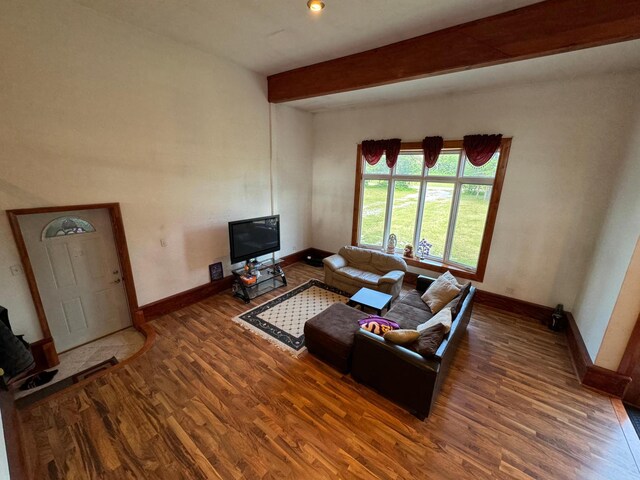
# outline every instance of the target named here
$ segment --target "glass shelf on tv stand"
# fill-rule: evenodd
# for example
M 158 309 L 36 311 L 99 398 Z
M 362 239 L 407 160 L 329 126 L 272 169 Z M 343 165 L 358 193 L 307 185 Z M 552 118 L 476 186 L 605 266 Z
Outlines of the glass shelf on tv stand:
M 258 271 L 259 273 L 254 283 L 250 284 L 245 283 L 242 279 L 246 276 L 247 271 L 244 267 L 232 270 L 234 277 L 233 291 L 234 295 L 242 299 L 247 303 L 259 296 L 280 287 L 287 285 L 286 277 L 280 265 L 282 261 L 270 259 L 260 262 L 255 265 L 251 265 L 251 271 Z

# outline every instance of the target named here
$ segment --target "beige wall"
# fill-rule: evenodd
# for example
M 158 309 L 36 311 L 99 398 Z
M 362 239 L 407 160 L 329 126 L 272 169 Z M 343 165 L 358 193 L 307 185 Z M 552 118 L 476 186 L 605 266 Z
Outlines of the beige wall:
M 603 220 L 620 157 L 625 151 L 633 110 L 632 99 L 638 95 L 639 75 L 620 75 L 550 83 L 533 84 L 463 95 L 445 96 L 404 103 L 320 113 L 314 119 L 315 136 L 313 192 L 313 247 L 333 251 L 350 242 L 357 143 L 365 139 L 399 137 L 406 141 L 420 140 L 426 135 L 441 135 L 448 139 L 457 139 L 466 134 L 499 132 L 514 138 L 485 279 L 480 288 L 503 295 L 509 287 L 515 291 L 511 296 L 544 305 L 562 303 L 571 310 L 590 263 L 596 238 Z
M 313 133 L 312 126 L 312 114 L 281 105 L 272 105 L 272 133 L 274 157 L 274 212 L 281 214 L 281 223 L 286 229 L 287 234 L 282 236 L 282 255 L 284 255 L 311 247 L 312 163 Z
M 638 245 L 640 229 L 640 101 L 637 95 L 629 99 L 631 104 L 635 103 L 637 114 L 634 128 L 628 135 L 623 152 L 615 158 L 617 178 L 616 183 L 597 242 L 597 247 L 591 260 L 574 313 L 578 325 L 590 355 L 597 365 L 613 370 L 617 370 L 630 335 L 640 312 L 640 249 Z
M 265 78 L 234 64 L 108 18 L 66 0 L 55 1 L 1 1 L 0 6 L 0 196 L 0 210 L 41 206 L 109 202 L 121 203 L 139 301 L 141 305 L 208 282 L 208 264 L 220 259 L 229 268 L 227 221 L 270 213 L 270 117 Z M 283 217 L 283 254 L 308 246 L 309 224 L 299 220 L 310 217 L 310 159 L 310 115 L 284 112 L 279 116 L 285 132 L 291 127 L 297 132 L 291 146 L 288 137 L 282 140 L 277 164 L 283 179 L 278 193 Z M 0 303 L 8 308 L 16 330 L 32 341 L 42 338 L 24 276 L 11 276 L 9 267 L 20 262 L 4 213 L 0 217 Z M 293 197 L 301 200 L 292 208 L 285 205 Z M 160 239 L 167 240 L 167 247 L 161 247 Z
M 603 337 L 601 345 L 594 364 L 617 371 L 634 327 L 639 318 L 640 312 L 640 241 L 638 241 L 626 273 Z

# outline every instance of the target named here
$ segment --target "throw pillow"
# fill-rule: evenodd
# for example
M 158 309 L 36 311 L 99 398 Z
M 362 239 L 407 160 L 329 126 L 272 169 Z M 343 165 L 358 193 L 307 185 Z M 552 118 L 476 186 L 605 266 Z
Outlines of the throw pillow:
M 452 319 L 455 319 L 460 311 L 468 293 L 470 292 L 471 282 L 466 282 L 468 283 L 464 284 L 459 294 L 457 299 L 454 298 L 455 302 L 452 308 Z
M 398 345 L 406 345 L 414 342 L 420 337 L 420 333 L 416 330 L 404 329 L 400 329 L 396 330 L 387 331 L 383 336 L 385 340 Z
M 452 275 L 450 271 L 447 271 L 441 276 L 460 289 L 461 289 L 465 286 L 464 285 L 459 283 L 456 278 Z
M 416 328 L 417 331 L 421 333 L 427 329 L 439 324 L 443 325 L 445 334 L 449 332 L 451 328 L 452 322 L 452 315 L 451 308 L 445 308 L 426 322 L 419 324 Z
M 460 289 L 441 275 L 430 286 L 421 297 L 424 302 L 428 305 L 432 313 L 436 314 L 446 305 L 459 293 Z
M 445 334 L 444 326 L 441 324 L 437 324 L 423 331 L 418 339 L 412 346 L 414 350 L 425 358 L 429 358 L 434 356 L 442 342 L 444 338 Z
M 386 332 L 399 329 L 399 325 L 392 321 L 376 316 L 370 316 L 370 317 L 363 319 L 358 322 L 361 328 L 370 332 L 381 336 L 385 334 Z

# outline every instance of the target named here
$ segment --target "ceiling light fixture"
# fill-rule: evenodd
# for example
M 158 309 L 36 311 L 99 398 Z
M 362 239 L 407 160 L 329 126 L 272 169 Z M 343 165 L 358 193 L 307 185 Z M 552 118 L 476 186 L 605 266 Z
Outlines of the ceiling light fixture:
M 313 12 L 320 12 L 325 6 L 324 2 L 320 0 L 309 0 L 307 3 L 308 8 Z

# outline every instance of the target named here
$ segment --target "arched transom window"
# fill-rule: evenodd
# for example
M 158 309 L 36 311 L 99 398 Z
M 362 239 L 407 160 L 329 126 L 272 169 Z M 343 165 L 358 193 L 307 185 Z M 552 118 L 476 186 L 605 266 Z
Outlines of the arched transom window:
M 42 234 L 42 239 L 71 235 L 95 232 L 94 226 L 89 222 L 80 218 L 72 216 L 63 216 L 53 220 L 44 227 Z

